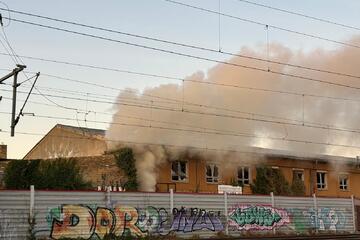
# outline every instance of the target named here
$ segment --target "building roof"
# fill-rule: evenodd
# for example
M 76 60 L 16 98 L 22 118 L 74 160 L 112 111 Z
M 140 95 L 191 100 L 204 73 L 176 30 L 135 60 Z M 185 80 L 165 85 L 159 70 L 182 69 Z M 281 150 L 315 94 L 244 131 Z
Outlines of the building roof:
M 261 154 L 268 157 L 277 157 L 298 160 L 302 160 L 321 161 L 342 162 L 357 162 L 357 156 L 351 157 L 339 156 L 323 154 L 320 154 L 308 152 L 302 152 L 283 150 L 273 149 L 254 147 L 244 147 L 246 148 L 241 148 L 240 152 L 241 151 L 244 150 L 250 153 L 259 154 Z
M 95 136 L 98 137 L 105 137 L 105 130 L 99 129 L 90 128 L 80 127 L 73 126 L 60 124 L 58 124 L 54 127 L 56 128 L 60 128 L 69 130 L 75 132 L 85 135 Z

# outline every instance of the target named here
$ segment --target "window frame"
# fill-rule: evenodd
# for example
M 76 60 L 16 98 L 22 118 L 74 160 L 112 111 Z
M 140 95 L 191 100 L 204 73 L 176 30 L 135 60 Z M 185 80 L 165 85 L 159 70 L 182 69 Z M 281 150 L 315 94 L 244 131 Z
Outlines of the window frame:
M 344 191 L 345 192 L 350 191 L 350 185 L 349 174 L 347 173 L 339 173 L 338 178 L 339 189 L 340 191 Z M 347 181 L 346 185 L 342 185 L 341 182 L 342 177 L 346 177 L 346 181 Z M 341 189 L 342 186 L 346 186 L 346 189 Z
M 250 166 L 238 166 L 236 174 L 237 183 L 241 186 L 249 186 L 251 183 L 251 170 Z M 248 183 L 244 183 L 244 180 L 246 180 L 244 177 L 244 169 L 247 168 L 248 170 Z M 240 167 L 242 171 L 242 178 L 240 182 L 239 173 L 238 175 L 239 171 Z M 241 181 L 241 185 L 240 183 Z
M 304 169 L 294 168 L 292 170 L 293 176 L 292 181 L 294 181 L 295 173 L 296 172 L 302 172 L 302 176 L 301 179 L 304 183 L 305 179 L 305 170 Z
M 220 178 L 219 169 L 218 165 L 213 163 L 210 163 L 205 165 L 205 182 L 208 184 L 219 184 Z M 208 176 L 207 173 L 207 169 L 209 165 L 211 169 L 212 176 Z M 217 169 L 218 176 L 214 176 L 214 167 L 218 168 Z M 208 178 L 211 178 L 212 180 L 213 181 L 208 181 Z M 213 180 L 216 179 L 216 181 Z
M 324 191 L 322 190 L 327 190 L 328 188 L 328 183 L 327 176 L 328 172 L 326 171 L 321 170 L 317 170 L 316 173 L 316 184 L 317 190 Z M 321 184 L 325 186 L 323 188 L 319 188 L 318 178 L 317 174 L 319 173 L 323 173 L 324 175 L 324 176 L 323 182 L 325 183 Z
M 189 181 L 189 170 L 188 161 L 186 160 L 175 160 L 177 161 L 173 161 L 171 162 L 170 175 L 171 181 L 174 182 L 185 183 Z M 183 180 L 174 180 L 173 177 L 174 176 L 173 173 L 173 164 L 176 163 L 178 164 L 178 170 L 182 168 L 181 167 L 180 163 L 183 162 L 185 163 L 185 179 Z M 180 177 L 180 175 L 177 176 Z

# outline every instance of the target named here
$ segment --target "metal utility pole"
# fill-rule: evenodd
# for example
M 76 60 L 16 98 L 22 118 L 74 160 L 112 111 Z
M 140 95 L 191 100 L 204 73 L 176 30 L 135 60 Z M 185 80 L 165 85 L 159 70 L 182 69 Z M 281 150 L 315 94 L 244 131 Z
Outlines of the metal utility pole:
M 15 121 L 16 107 L 16 103 L 17 87 L 20 85 L 17 83 L 17 79 L 18 73 L 25 69 L 27 67 L 24 65 L 20 65 L 18 64 L 16 68 L 10 73 L 0 79 L 0 84 L 9 78 L 13 76 L 13 89 L 12 108 L 11 129 L 11 135 L 13 138 L 15 131 L 15 127 L 17 122 Z

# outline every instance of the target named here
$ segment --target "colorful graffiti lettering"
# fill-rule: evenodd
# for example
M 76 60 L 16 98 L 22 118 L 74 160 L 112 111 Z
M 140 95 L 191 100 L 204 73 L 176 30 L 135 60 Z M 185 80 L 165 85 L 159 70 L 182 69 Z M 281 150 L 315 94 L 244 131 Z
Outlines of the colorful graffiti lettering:
M 229 223 L 231 226 L 235 226 L 240 230 L 248 230 L 252 229 L 263 230 L 270 230 L 276 227 L 282 226 L 290 223 L 288 213 L 285 211 L 287 210 L 279 209 L 267 206 L 258 206 L 240 205 L 235 208 L 229 215 Z
M 148 207 L 144 209 L 137 209 L 133 207 L 119 205 L 112 208 L 102 208 L 104 207 L 92 208 L 81 205 L 62 205 L 61 207 L 50 209 L 47 218 L 48 223 L 52 222 L 50 236 L 53 239 L 60 239 L 65 237 L 69 238 L 102 239 L 108 234 L 112 234 L 118 237 L 126 235 L 141 237 L 152 234 L 166 235 L 172 232 L 190 232 L 202 230 L 222 231 L 224 228 L 220 220 L 220 212 L 216 213 L 203 209 L 191 208 L 189 212 L 184 208 L 179 209 L 173 208 L 173 214 L 172 221 L 166 210 L 162 208 Z
M 331 231 L 336 231 L 340 229 L 344 229 L 345 227 L 346 222 L 346 218 L 344 214 L 345 210 L 346 209 L 342 210 L 331 208 L 319 208 L 316 215 L 316 210 L 314 209 L 310 209 L 306 211 L 302 211 L 304 216 L 309 218 L 309 221 L 312 228 L 324 231 L 330 230 Z
M 191 232 L 206 229 L 204 230 L 218 231 L 222 231 L 224 228 L 220 220 L 220 212 L 206 211 L 205 209 L 191 208 L 189 212 L 184 208 L 178 209 L 174 208 L 173 213 L 174 219 L 171 226 L 171 231 L 182 232 L 186 233 L 187 232 Z
M 233 230 L 246 231 L 267 231 L 276 228 L 280 231 L 282 226 L 286 226 L 285 231 L 293 231 L 299 233 L 305 233 L 317 229 L 321 231 L 342 231 L 346 230 L 346 215 L 349 214 L 346 209 L 320 208 L 316 211 L 314 209 L 292 208 L 284 209 L 274 208 L 270 206 L 256 205 L 238 205 L 229 211 L 228 222 L 226 222 L 225 217 L 220 211 L 211 211 L 200 208 L 174 208 L 170 215 L 164 208 L 158 208 L 150 206 L 142 208 L 136 208 L 129 206 L 118 205 L 115 203 L 109 207 L 98 207 L 95 205 L 63 205 L 49 210 L 46 218 L 48 223 L 48 230 L 42 229 L 36 229 L 39 234 L 45 231 L 48 231 L 52 239 L 70 238 L 95 239 L 103 239 L 108 233 L 118 237 L 126 236 L 130 235 L 140 237 L 158 235 L 164 236 L 173 233 L 183 234 L 199 231 L 209 231 L 218 232 L 223 231 L 226 224 L 233 227 Z M 0 224 L 0 231 L 4 224 Z

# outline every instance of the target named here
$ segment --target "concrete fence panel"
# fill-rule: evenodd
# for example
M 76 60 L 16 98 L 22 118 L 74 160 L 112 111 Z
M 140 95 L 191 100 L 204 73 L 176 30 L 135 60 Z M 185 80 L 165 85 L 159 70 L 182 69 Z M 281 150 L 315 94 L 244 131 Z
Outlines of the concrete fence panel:
M 238 195 L 167 193 L 96 192 L 78 191 L 26 191 L 0 191 L 0 239 L 23 239 L 31 235 L 41 239 L 81 238 L 86 239 L 101 239 L 108 234 L 122 236 L 130 234 L 136 236 L 159 235 L 178 235 L 182 237 L 205 237 L 228 234 L 233 236 L 248 235 L 300 234 L 333 233 L 352 233 L 356 226 L 354 218 L 356 214 L 355 200 L 350 198 L 284 197 L 276 196 Z

